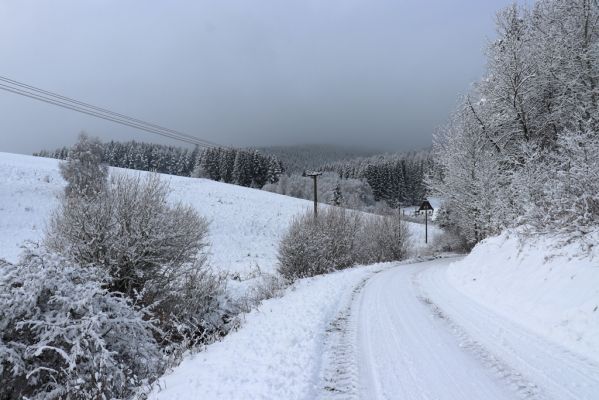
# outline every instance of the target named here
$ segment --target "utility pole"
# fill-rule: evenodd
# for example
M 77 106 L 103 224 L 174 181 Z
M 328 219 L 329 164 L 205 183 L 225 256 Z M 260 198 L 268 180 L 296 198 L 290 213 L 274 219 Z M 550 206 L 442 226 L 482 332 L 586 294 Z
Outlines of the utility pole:
M 313 182 L 314 202 L 314 217 L 316 220 L 318 211 L 317 200 L 317 177 L 323 174 L 321 173 L 323 172 L 306 172 L 306 176 L 312 177 L 313 178 Z
M 401 232 L 401 201 L 400 197 L 401 197 L 399 192 L 400 192 L 398 188 L 397 197 L 397 203 L 398 221 L 398 233 Z M 403 240 L 403 238 L 400 239 Z

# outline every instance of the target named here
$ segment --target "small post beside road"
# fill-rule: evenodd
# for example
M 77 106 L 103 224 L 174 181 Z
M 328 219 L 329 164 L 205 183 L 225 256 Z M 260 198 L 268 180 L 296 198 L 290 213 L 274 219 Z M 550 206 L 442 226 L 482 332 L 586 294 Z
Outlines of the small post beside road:
M 428 200 L 424 200 L 421 204 L 418 210 L 418 212 L 420 212 L 424 211 L 425 215 L 425 243 L 428 243 L 428 214 L 429 210 L 434 212 L 434 208 L 433 208 Z
M 306 172 L 306 176 L 312 177 L 313 179 L 314 202 L 314 217 L 316 220 L 318 211 L 317 200 L 317 177 L 323 174 L 321 173 L 323 172 Z
M 427 220 L 428 222 L 428 210 L 425 210 L 425 244 L 429 243 L 428 242 L 428 225 Z

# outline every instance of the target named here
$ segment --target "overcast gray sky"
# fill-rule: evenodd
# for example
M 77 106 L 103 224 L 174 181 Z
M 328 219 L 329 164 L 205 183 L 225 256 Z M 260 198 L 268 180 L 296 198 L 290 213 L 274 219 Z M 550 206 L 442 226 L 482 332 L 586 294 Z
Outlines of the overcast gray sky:
M 8 77 L 212 141 L 235 146 L 312 143 L 334 143 L 397 150 L 419 148 L 430 144 L 432 131 L 447 119 L 458 98 L 484 72 L 484 46 L 494 33 L 494 14 L 510 0 L 215 0 L 211 1 L 103 0 L 0 0 L 0 76 Z M 72 143 L 82 129 L 103 139 L 140 140 L 165 143 L 157 136 L 0 91 L 0 151 L 28 153 L 44 148 L 51 149 Z

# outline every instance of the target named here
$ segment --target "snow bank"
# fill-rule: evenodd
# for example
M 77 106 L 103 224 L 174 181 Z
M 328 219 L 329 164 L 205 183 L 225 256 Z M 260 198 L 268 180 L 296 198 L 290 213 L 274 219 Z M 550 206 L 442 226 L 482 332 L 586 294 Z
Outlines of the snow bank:
M 580 242 L 559 245 L 558 239 L 549 237 L 526 237 L 513 231 L 488 239 L 476 246 L 470 255 L 449 267 L 448 276 L 451 283 L 462 292 L 488 307 L 575 352 L 599 361 L 599 250 L 588 243 L 597 243 L 597 236 L 587 238 L 587 245 Z
M 353 288 L 381 265 L 367 267 L 354 268 L 322 276 L 300 280 L 280 298 L 267 300 L 256 310 L 248 314 L 241 330 L 230 334 L 221 341 L 207 347 L 206 351 L 188 357 L 171 373 L 160 379 L 159 387 L 149 397 L 153 400 L 214 399 L 284 399 L 289 400 L 315 398 L 321 389 L 319 378 L 327 326 L 350 301 Z

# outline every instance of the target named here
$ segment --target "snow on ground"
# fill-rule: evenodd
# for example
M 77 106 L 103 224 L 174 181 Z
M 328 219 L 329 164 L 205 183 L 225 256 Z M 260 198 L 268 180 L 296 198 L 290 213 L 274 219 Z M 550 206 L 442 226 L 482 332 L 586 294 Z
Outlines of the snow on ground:
M 579 241 L 559 246 L 556 238 L 544 237 L 525 237 L 512 231 L 486 240 L 477 246 L 467 258 L 452 265 L 448 271 L 448 278 L 452 285 L 471 298 L 502 315 L 527 327 L 539 334 L 547 337 L 571 350 L 599 362 L 599 249 L 585 245 Z M 597 243 L 598 236 L 587 237 L 587 243 Z
M 475 358 L 461 348 L 459 340 L 448 327 L 432 315 L 428 307 L 420 299 L 420 291 L 414 280 L 419 272 L 438 265 L 446 266 L 450 261 L 442 259 L 431 262 L 407 265 L 379 273 L 368 281 L 356 302 L 353 310 L 355 318 L 359 380 L 354 398 L 367 399 L 464 399 L 506 400 L 515 398 L 509 388 L 490 370 L 486 368 Z
M 263 272 L 273 272 L 276 266 L 276 254 L 279 241 L 294 216 L 313 207 L 312 202 L 259 190 L 202 179 L 162 175 L 170 184 L 172 191 L 171 199 L 192 205 L 202 215 L 210 220 L 211 261 L 216 269 L 247 275 L 258 267 Z M 47 219 L 58 204 L 58 198 L 65 185 L 58 169 L 59 160 L 0 152 L 0 257 L 13 262 L 17 260 L 22 243 L 27 240 L 41 240 Z M 414 236 L 414 244 L 421 249 L 424 242 L 424 227 L 418 224 L 410 224 L 410 230 Z M 119 172 L 133 174 L 148 173 L 117 168 L 110 168 L 111 173 Z M 429 239 L 439 231 L 435 226 L 431 228 Z
M 457 290 L 448 279 L 448 269 L 453 262 L 449 258 L 392 268 L 375 275 L 367 281 L 354 303 L 349 325 L 355 332 L 353 349 L 357 354 L 350 354 L 338 362 L 338 369 L 358 370 L 353 385 L 339 384 L 333 379 L 335 389 L 349 388 L 347 392 L 337 391 L 325 398 L 401 399 L 436 399 L 440 400 L 471 399 L 497 400 L 502 399 L 532 399 L 595 400 L 599 391 L 599 364 L 582 355 L 570 351 L 543 333 L 532 332 L 527 324 L 517 322 Z M 467 262 L 467 258 L 458 262 L 454 266 Z M 353 362 L 354 368 L 346 365 Z
M 244 274 L 259 266 L 262 271 L 270 272 L 275 268 L 277 244 L 293 216 L 311 207 L 311 203 L 307 201 L 247 188 L 201 179 L 162 175 L 169 183 L 172 190 L 171 199 L 192 205 L 202 215 L 210 220 L 211 262 L 217 269 Z M 20 252 L 20 245 L 26 240 L 38 240 L 42 238 L 43 230 L 51 212 L 58 204 L 58 197 L 65 184 L 59 173 L 58 160 L 5 153 L 0 153 L 0 257 L 14 262 Z M 147 173 L 116 168 L 110 168 L 111 173 L 147 174 Z
M 50 214 L 57 205 L 57 197 L 63 189 L 64 183 L 58 171 L 58 164 L 56 160 L 4 153 L 0 153 L 0 257 L 10 261 L 16 261 L 21 250 L 20 246 L 27 240 L 40 240 L 43 235 L 43 229 Z
M 160 379 L 159 387 L 149 397 L 153 400 L 214 399 L 242 400 L 261 399 L 314 399 L 321 390 L 319 377 L 327 328 L 330 322 L 351 299 L 352 289 L 371 274 L 373 270 L 384 268 L 381 264 L 367 267 L 358 267 L 313 278 L 303 279 L 288 289 L 283 297 L 264 301 L 260 307 L 246 316 L 241 330 L 231 333 L 220 342 L 209 345 L 205 351 L 186 358 L 173 372 Z
M 519 240 L 524 236 L 507 233 L 480 243 L 468 257 L 454 263 L 444 260 L 421 264 L 359 267 L 297 282 L 280 298 L 267 300 L 256 310 L 246 315 L 241 328 L 197 354 L 188 356 L 179 367 L 162 378 L 150 398 L 168 400 L 198 398 L 209 399 L 330 398 L 334 395 L 368 398 L 424 398 L 527 398 L 593 399 L 599 389 L 599 268 L 596 249 L 574 242 L 558 248 L 553 238 Z M 172 200 L 188 203 L 211 220 L 212 262 L 217 269 L 248 275 L 257 264 L 266 273 L 275 269 L 277 245 L 293 216 L 312 207 L 312 202 L 207 180 L 164 175 L 173 189 Z M 56 160 L 0 153 L 0 258 L 15 261 L 23 241 L 41 239 L 44 226 L 64 186 Z M 423 224 L 409 224 L 417 252 L 426 253 Z M 440 232 L 432 225 L 429 239 Z M 388 269 L 366 281 L 374 271 Z M 335 331 L 341 340 L 331 343 Z M 586 242 L 597 242 L 596 235 Z M 121 173 L 138 173 L 121 169 Z

